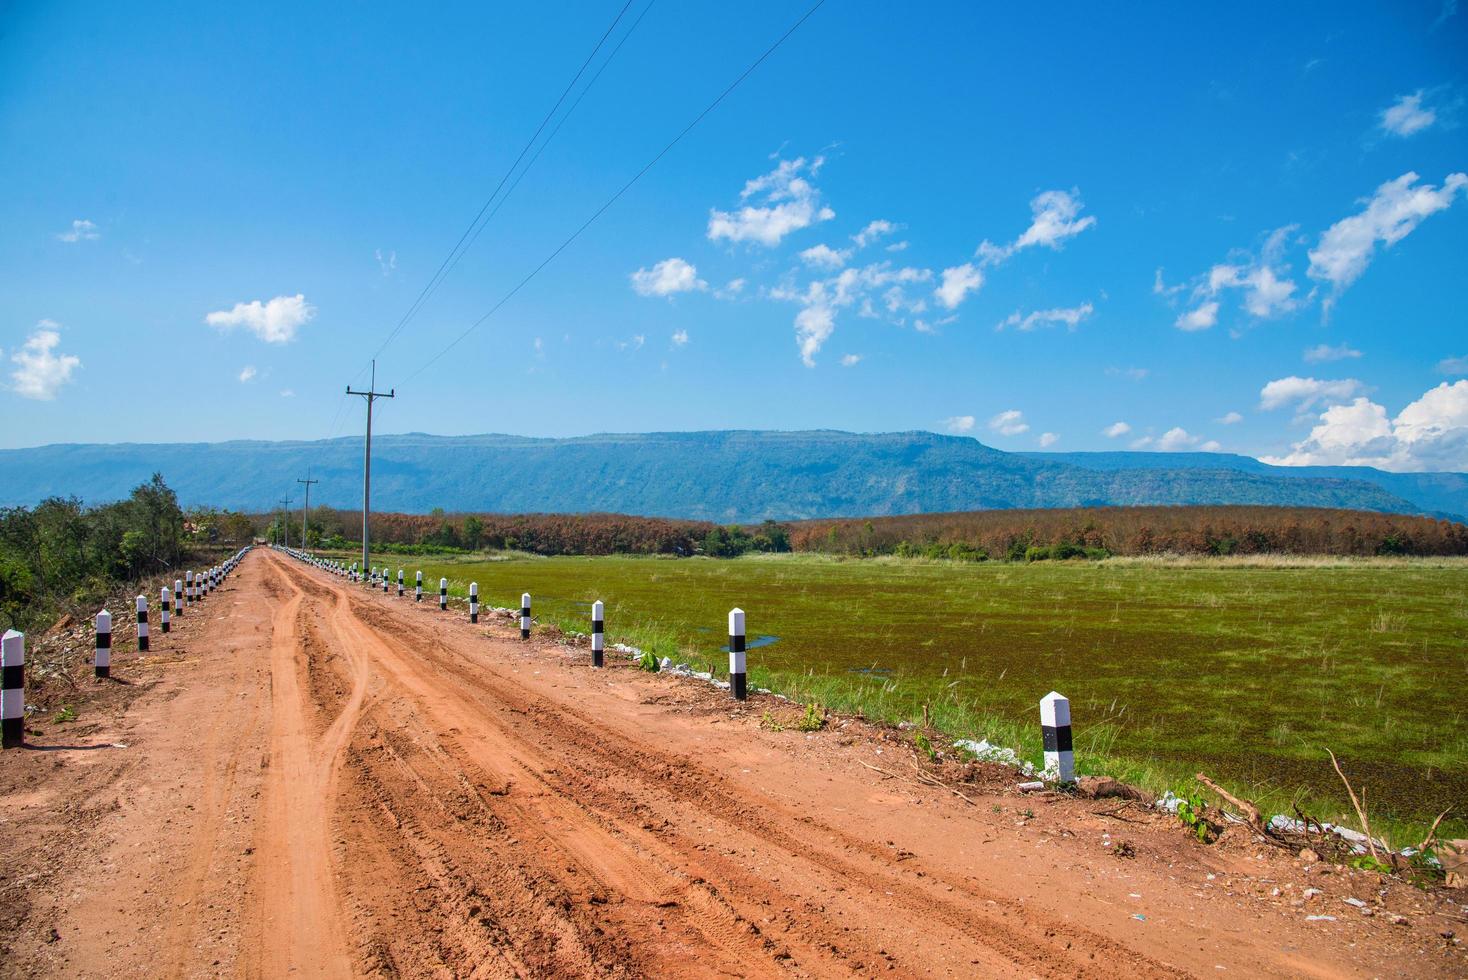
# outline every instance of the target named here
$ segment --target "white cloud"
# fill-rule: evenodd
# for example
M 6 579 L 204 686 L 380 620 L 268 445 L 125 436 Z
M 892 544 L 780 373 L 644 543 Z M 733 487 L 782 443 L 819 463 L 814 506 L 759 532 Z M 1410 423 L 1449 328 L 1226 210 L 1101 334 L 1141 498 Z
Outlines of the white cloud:
M 841 357 L 840 362 L 841 366 L 846 367 L 853 367 L 863 359 L 861 354 L 846 354 Z
M 812 280 L 801 290 L 787 282 L 768 291 L 771 298 L 796 302 L 804 308 L 795 317 L 796 336 L 802 359 L 806 366 L 815 367 L 814 357 L 834 331 L 839 310 L 859 304 L 860 315 L 877 315 L 869 300 L 875 290 L 887 289 L 885 296 L 889 312 L 921 313 L 927 307 L 924 301 L 907 301 L 901 287 L 932 280 L 932 270 L 907 267 L 893 268 L 890 262 L 883 261 L 860 267 L 846 268 L 830 278 Z
M 625 351 L 634 352 L 641 349 L 645 345 L 646 337 L 642 334 L 633 335 L 629 340 L 615 342 L 616 346 L 619 351 Z
M 22 347 L 11 355 L 10 361 L 18 366 L 11 373 L 12 391 L 24 398 L 46 401 L 53 400 L 63 385 L 70 381 L 73 371 L 82 365 L 80 359 L 73 355 L 55 353 L 60 341 L 60 324 L 48 319 L 40 320 Z
M 384 277 L 389 277 L 397 268 L 396 251 L 391 251 L 384 253 L 383 249 L 376 249 L 374 253 L 377 261 L 380 267 L 381 273 Z
M 1083 206 L 1077 188 L 1070 191 L 1056 190 L 1043 192 L 1031 200 L 1032 224 L 1009 246 L 997 246 L 986 240 L 979 247 L 976 253 L 985 265 L 998 264 L 1022 249 L 1037 245 L 1059 250 L 1065 241 L 1094 225 L 1096 220 L 1093 216 L 1079 217 Z
M 1156 442 L 1157 449 L 1165 452 L 1182 450 L 1195 445 L 1200 441 L 1200 437 L 1189 434 L 1186 430 L 1180 427 L 1174 427 L 1165 432 Z
M 1460 172 L 1449 174 L 1440 189 L 1427 184 L 1419 185 L 1417 173 L 1409 172 L 1379 186 L 1360 212 L 1338 221 L 1323 233 L 1316 248 L 1309 250 L 1309 276 L 1332 286 L 1334 296 L 1325 302 L 1328 310 L 1332 300 L 1363 274 L 1373 255 L 1378 242 L 1389 248 L 1406 237 L 1427 217 L 1450 206 L 1461 188 L 1468 186 L 1468 176 Z
M 851 254 L 849 250 L 835 250 L 823 243 L 804 250 L 799 253 L 801 259 L 809 266 L 831 270 L 840 268 L 845 265 Z
M 1022 434 L 1028 431 L 1030 427 L 1024 420 L 1021 411 L 1012 409 L 1001 412 L 989 420 L 988 425 L 989 429 L 1003 436 L 1013 436 Z
M 1204 442 L 1198 447 L 1201 452 L 1219 452 L 1222 448 L 1221 444 L 1216 440 L 1209 440 Z
M 1179 316 L 1175 322 L 1177 329 L 1189 332 L 1199 331 L 1208 329 L 1217 324 L 1219 301 L 1208 301 L 1198 307 Z
M 1172 296 L 1186 289 L 1186 285 L 1181 283 L 1170 286 L 1166 285 L 1163 278 L 1163 270 L 1159 267 L 1155 272 L 1154 276 L 1153 293 L 1157 295 Z
M 910 246 L 910 242 L 905 240 L 890 244 L 886 247 L 886 251 L 895 253 L 907 250 Z
M 639 295 L 668 297 L 681 292 L 707 290 L 707 283 L 698 278 L 695 266 L 678 257 L 671 257 L 655 264 L 651 269 L 641 268 L 629 275 L 633 288 Z
M 686 330 L 681 329 L 671 334 L 671 342 L 676 347 L 686 346 L 689 342 L 689 336 Z
M 944 425 L 949 431 L 956 433 L 962 433 L 971 431 L 974 427 L 976 423 L 975 417 L 971 415 L 949 417 L 945 420 Z
M 1434 110 L 1423 106 L 1424 90 L 1419 89 L 1415 93 L 1401 96 L 1389 107 L 1381 111 L 1379 124 L 1381 129 L 1387 133 L 1401 137 L 1408 137 L 1433 125 L 1437 118 Z
M 286 343 L 293 340 L 299 328 L 315 316 L 315 308 L 307 303 L 303 294 L 292 296 L 278 296 L 263 304 L 258 300 L 247 303 L 237 303 L 231 310 L 212 312 L 206 315 L 205 322 L 209 325 L 225 331 L 244 326 L 266 343 Z
M 295 397 L 295 393 L 293 389 L 282 389 L 279 393 L 280 397 L 285 398 L 291 398 Z
M 238 379 L 240 383 L 248 383 L 258 375 L 255 366 L 247 365 L 239 372 Z
M 1017 310 L 996 326 L 996 330 L 1001 330 L 1007 327 L 1015 327 L 1021 331 L 1030 331 L 1040 326 L 1062 323 L 1073 331 L 1079 323 L 1094 311 L 1091 302 L 1086 302 L 1077 307 L 1071 308 L 1059 308 L 1036 311 L 1023 315 Z
M 1058 434 L 1051 432 L 1043 432 L 1038 439 L 1038 445 L 1042 448 L 1047 448 L 1057 442 L 1059 438 Z
M 1440 374 L 1455 375 L 1468 374 L 1468 356 L 1447 357 L 1437 363 L 1436 369 Z
M 1133 381 L 1139 382 L 1146 379 L 1150 373 L 1150 369 L 1132 366 L 1127 368 L 1109 367 L 1104 370 L 1107 376 L 1121 376 Z
M 1216 419 L 1215 422 L 1222 425 L 1232 425 L 1240 423 L 1244 420 L 1244 416 L 1240 413 L 1236 411 L 1231 411 Z
M 796 337 L 802 361 L 808 367 L 815 367 L 814 356 L 835 330 L 835 311 L 828 305 L 822 303 L 806 307 L 797 313 L 795 320 Z
M 1109 438 L 1118 438 L 1131 432 L 1131 426 L 1124 421 L 1118 421 L 1103 429 L 1101 433 Z
M 1323 363 L 1349 359 L 1359 359 L 1363 353 L 1344 344 L 1334 346 L 1322 344 L 1306 349 L 1303 353 L 1303 359 L 1308 363 Z
M 1247 311 L 1256 318 L 1266 318 L 1293 309 L 1295 305 L 1292 296 L 1297 286 L 1292 280 L 1282 279 L 1267 265 L 1260 265 L 1242 276 L 1240 284 L 1246 291 L 1244 304 Z
M 954 309 L 961 303 L 968 293 L 979 289 L 983 282 L 983 276 L 979 269 L 969 262 L 955 267 L 947 268 L 942 271 L 942 283 L 934 290 L 934 295 L 939 303 L 947 309 Z
M 1295 403 L 1300 411 L 1307 411 L 1318 403 L 1339 403 L 1354 397 L 1364 389 L 1361 382 L 1355 379 L 1325 380 L 1295 376 L 1270 381 L 1260 391 L 1260 409 L 1273 410 Z
M 880 238 L 895 232 L 898 226 L 891 222 L 883 219 L 878 219 L 870 222 L 856 235 L 852 236 L 852 240 L 858 249 L 863 248 Z
M 713 241 L 752 242 L 768 247 L 776 246 L 788 234 L 836 216 L 831 209 L 820 204 L 819 192 L 802 173 L 813 177 L 825 160 L 819 156 L 809 163 L 803 157 L 781 162 L 774 171 L 747 182 L 740 196 L 741 201 L 758 200 L 759 204 L 745 204 L 733 213 L 711 208 L 706 237 Z
M 1405 407 L 1394 419 L 1389 419 L 1385 408 L 1364 397 L 1325 409 L 1307 438 L 1293 445 L 1292 452 L 1283 457 L 1266 457 L 1264 461 L 1278 465 L 1367 465 L 1395 471 L 1435 471 L 1468 469 L 1468 379 L 1441 384 Z
M 714 290 L 713 294 L 716 299 L 725 300 L 731 300 L 736 298 L 741 295 L 747 283 L 744 278 L 735 278 L 726 283 L 724 287 Z
M 1141 449 L 1151 444 L 1153 441 L 1152 437 L 1148 436 L 1142 436 L 1132 441 L 1128 446 L 1132 449 Z
M 58 241 L 73 243 L 86 240 L 98 240 L 101 236 L 97 226 L 92 221 L 84 219 L 74 219 L 70 231 L 55 234 Z

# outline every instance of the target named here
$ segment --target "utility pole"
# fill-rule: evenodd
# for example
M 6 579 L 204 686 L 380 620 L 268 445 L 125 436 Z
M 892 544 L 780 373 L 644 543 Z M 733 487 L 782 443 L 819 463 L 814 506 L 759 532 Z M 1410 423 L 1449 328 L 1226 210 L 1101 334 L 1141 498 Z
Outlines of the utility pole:
M 282 526 L 284 533 L 284 547 L 289 548 L 289 505 L 291 498 L 287 497 L 281 499 L 282 511 Z
M 378 398 L 395 398 L 395 388 L 386 393 L 375 392 L 375 358 L 372 362 L 371 382 L 367 391 L 355 391 L 348 385 L 345 394 L 361 396 L 366 399 L 367 409 L 366 437 L 364 451 L 364 470 L 362 532 L 362 570 L 365 574 L 369 566 L 369 528 L 368 524 L 370 512 L 370 470 L 372 414 L 373 402 Z
M 298 478 L 296 482 L 305 485 L 305 497 L 303 503 L 303 527 L 301 535 L 301 543 L 303 549 L 307 548 L 308 543 L 307 530 L 307 524 L 309 508 L 309 494 L 311 485 L 321 481 L 310 478 L 310 472 L 308 468 L 308 478 L 303 480 Z

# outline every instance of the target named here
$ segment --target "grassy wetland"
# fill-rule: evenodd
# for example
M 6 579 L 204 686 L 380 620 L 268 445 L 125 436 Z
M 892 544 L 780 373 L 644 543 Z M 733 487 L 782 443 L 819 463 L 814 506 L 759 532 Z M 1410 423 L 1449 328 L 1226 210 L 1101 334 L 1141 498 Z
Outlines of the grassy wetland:
M 593 599 L 606 601 L 608 637 L 723 673 L 726 611 L 737 604 L 748 612 L 750 681 L 796 698 L 888 721 L 920 721 L 926 704 L 933 726 L 954 737 L 986 738 L 1040 761 L 1037 701 L 1052 688 L 1071 698 L 1079 768 L 1161 788 L 1184 788 L 1200 770 L 1255 798 L 1270 812 L 1287 812 L 1297 800 L 1314 816 L 1357 824 L 1325 750 L 1333 750 L 1357 789 L 1366 785 L 1372 828 L 1398 846 L 1414 843 L 1439 811 L 1454 805 L 1442 828 L 1451 836 L 1468 834 L 1468 700 L 1468 561 L 1456 559 L 1113 559 L 1099 562 L 971 563 L 778 555 L 725 560 L 612 557 L 393 558 L 393 568 L 422 569 L 429 583 L 446 576 L 458 596 L 475 580 L 486 604 L 517 606 L 522 590 L 533 593 L 537 620 L 585 632 Z

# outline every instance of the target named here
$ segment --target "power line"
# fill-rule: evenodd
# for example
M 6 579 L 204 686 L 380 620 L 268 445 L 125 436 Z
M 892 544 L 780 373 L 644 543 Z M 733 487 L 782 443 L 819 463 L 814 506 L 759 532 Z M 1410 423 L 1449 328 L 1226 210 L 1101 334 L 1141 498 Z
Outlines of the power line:
M 575 112 L 582 101 L 650 10 L 656 0 L 651 0 L 647 5 L 564 114 L 560 118 L 554 127 L 494 206 L 470 238 L 466 246 L 452 261 L 445 273 L 445 279 L 454 269 L 509 198 L 563 126 Z
M 826 0 L 817 0 L 814 4 L 783 34 L 752 63 L 677 135 L 548 256 L 509 291 L 483 315 L 472 323 L 462 333 L 405 379 L 405 384 L 410 382 L 445 354 L 454 348 L 502 307 L 573 242 L 680 142 L 820 8 Z
M 434 274 L 407 311 L 373 355 L 374 359 L 380 356 L 392 341 L 417 313 L 467 249 L 466 240 L 470 240 L 471 232 L 477 238 L 476 228 L 501 190 L 539 137 L 634 1 L 627 0 L 559 97 L 501 178 L 491 194 Z

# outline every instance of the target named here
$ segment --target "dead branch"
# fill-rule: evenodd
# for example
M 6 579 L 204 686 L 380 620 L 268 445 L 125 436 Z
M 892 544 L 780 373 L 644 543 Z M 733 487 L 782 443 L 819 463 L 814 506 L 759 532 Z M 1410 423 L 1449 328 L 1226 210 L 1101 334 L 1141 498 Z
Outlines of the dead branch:
M 1357 797 L 1353 788 L 1341 769 L 1336 758 L 1328 747 L 1326 750 L 1338 775 L 1344 784 L 1361 823 L 1363 832 L 1366 837 L 1369 852 L 1374 861 L 1381 863 L 1369 825 L 1369 822 L 1363 802 Z M 1363 785 L 1362 800 L 1365 794 L 1365 789 Z
M 1234 796 L 1202 773 L 1198 773 L 1195 779 L 1241 813 L 1251 829 L 1268 843 L 1284 849 L 1291 849 L 1295 846 L 1290 842 L 1281 838 L 1267 823 L 1256 805 L 1250 801 Z

